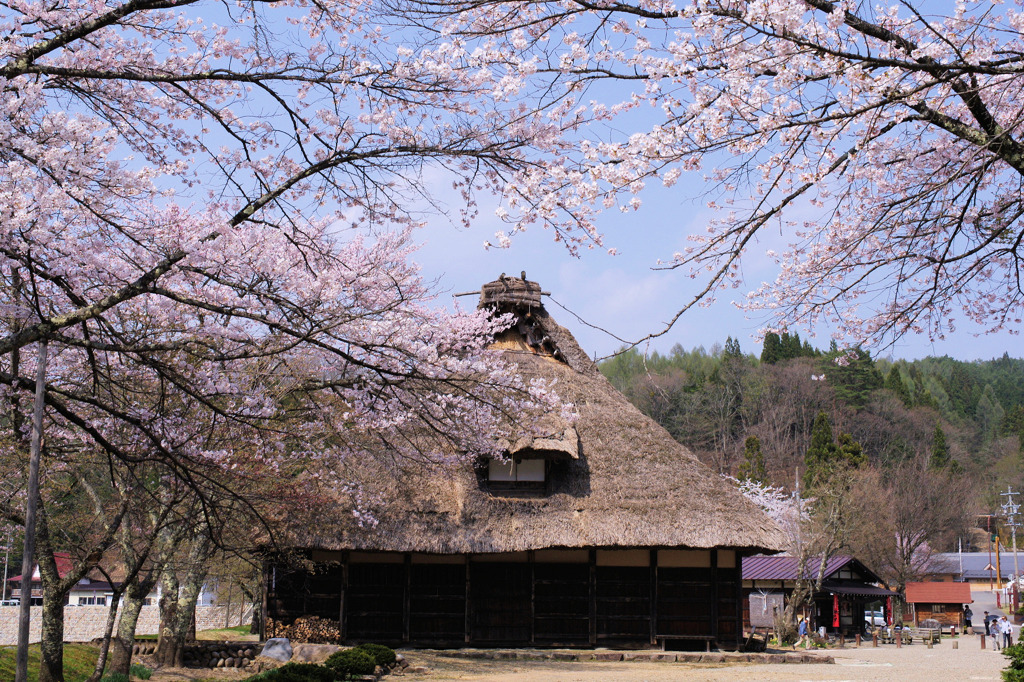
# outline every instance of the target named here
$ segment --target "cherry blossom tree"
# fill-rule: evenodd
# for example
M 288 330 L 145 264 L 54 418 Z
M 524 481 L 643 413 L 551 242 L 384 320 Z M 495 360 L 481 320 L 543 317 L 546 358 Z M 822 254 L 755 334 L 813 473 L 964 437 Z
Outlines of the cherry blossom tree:
M 817 497 L 802 497 L 799 490 L 790 492 L 781 487 L 751 479 L 738 480 L 731 477 L 724 477 L 738 486 L 740 493 L 753 502 L 777 523 L 787 541 L 786 553 L 797 561 L 794 587 L 781 613 L 776 614 L 775 630 L 780 641 L 795 641 L 795 618 L 797 610 L 808 604 L 814 592 L 819 591 L 826 576 L 826 567 L 831 558 L 847 546 L 851 501 L 847 484 L 835 476 L 825 485 L 816 490 Z
M 0 388 L 11 415 L 4 454 L 15 463 L 28 451 L 30 398 L 40 369 L 46 409 L 43 484 L 56 472 L 72 478 L 84 451 L 106 458 L 109 469 L 154 461 L 199 492 L 228 489 L 248 471 L 326 476 L 345 491 L 345 460 L 380 455 L 434 459 L 493 451 L 495 425 L 533 400 L 552 408 L 554 401 L 542 384 L 524 385 L 483 348 L 505 321 L 477 313 L 438 311 L 409 257 L 421 207 L 437 206 L 425 175 L 444 175 L 466 194 L 499 188 L 508 174 L 525 165 L 562 131 L 547 115 L 548 97 L 529 110 L 506 98 L 481 109 L 480 90 L 500 86 L 486 68 L 495 55 L 450 42 L 414 53 L 384 37 L 385 17 L 370 3 L 243 2 L 229 5 L 197 0 L 74 1 L 67 3 L 24 2 L 0 8 L 0 78 L 5 93 L 0 138 Z M 46 657 L 40 680 L 61 679 L 57 654 Z M 48 346 L 50 361 L 36 368 L 34 349 Z
M 1021 143 L 1024 12 L 1019 1 L 998 4 L 966 0 L 940 6 L 909 0 L 888 3 L 818 0 L 558 0 L 525 3 L 512 0 L 466 0 L 454 3 L 409 3 L 427 16 L 444 19 L 444 31 L 489 45 L 503 44 L 514 57 L 506 68 L 523 82 L 543 81 L 565 96 L 556 112 L 577 123 L 578 144 L 547 166 L 531 168 L 505 190 L 503 210 L 510 227 L 494 241 L 499 245 L 537 219 L 547 222 L 573 248 L 601 241 L 596 212 L 602 208 L 637 209 L 645 185 L 659 182 L 671 187 L 686 172 L 702 172 L 715 215 L 705 231 L 687 235 L 689 246 L 665 257 L 662 268 L 687 268 L 701 283 L 693 300 L 681 302 L 680 312 L 741 283 L 743 257 L 770 233 L 783 234 L 790 247 L 777 255 L 779 278 L 751 292 L 741 305 L 769 313 L 775 330 L 827 321 L 853 342 L 874 343 L 919 331 L 941 339 L 964 317 L 989 330 L 1014 329 L 1021 323 L 1022 288 L 1020 284 L 1024 162 Z

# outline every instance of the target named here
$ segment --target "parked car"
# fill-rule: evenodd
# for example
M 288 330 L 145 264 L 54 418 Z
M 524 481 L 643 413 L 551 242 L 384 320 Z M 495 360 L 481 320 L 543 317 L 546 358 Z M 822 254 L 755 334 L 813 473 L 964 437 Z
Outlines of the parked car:
M 865 621 L 865 626 L 869 628 L 885 625 L 886 623 L 883 612 L 879 610 L 874 611 L 864 611 Z

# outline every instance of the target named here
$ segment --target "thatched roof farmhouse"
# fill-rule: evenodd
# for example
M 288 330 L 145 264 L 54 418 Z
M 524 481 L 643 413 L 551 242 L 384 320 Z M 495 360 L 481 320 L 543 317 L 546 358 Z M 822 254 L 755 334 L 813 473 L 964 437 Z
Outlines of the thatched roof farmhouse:
M 558 394 L 577 408 L 575 422 L 546 414 L 531 432 L 501 434 L 510 458 L 449 468 L 407 466 L 400 476 L 381 477 L 382 496 L 388 503 L 372 529 L 344 523 L 294 536 L 319 568 L 313 570 L 271 566 L 268 576 L 267 617 L 282 624 L 306 613 L 337 619 L 340 640 L 442 645 L 706 645 L 735 646 L 740 635 L 740 561 L 743 556 L 781 548 L 779 531 L 765 515 L 617 392 L 567 331 L 551 318 L 543 306 L 539 284 L 520 278 L 502 278 L 483 286 L 479 305 L 515 314 L 516 323 L 493 342 L 525 377 L 555 380 Z

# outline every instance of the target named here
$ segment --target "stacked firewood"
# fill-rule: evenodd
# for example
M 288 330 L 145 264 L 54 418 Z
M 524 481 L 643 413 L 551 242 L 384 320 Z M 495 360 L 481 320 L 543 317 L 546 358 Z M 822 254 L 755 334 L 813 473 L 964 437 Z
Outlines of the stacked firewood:
M 312 643 L 338 643 L 341 639 L 339 621 L 321 618 L 316 616 L 298 617 L 291 626 L 269 619 L 267 625 L 268 637 L 281 637 L 286 638 L 293 642 Z

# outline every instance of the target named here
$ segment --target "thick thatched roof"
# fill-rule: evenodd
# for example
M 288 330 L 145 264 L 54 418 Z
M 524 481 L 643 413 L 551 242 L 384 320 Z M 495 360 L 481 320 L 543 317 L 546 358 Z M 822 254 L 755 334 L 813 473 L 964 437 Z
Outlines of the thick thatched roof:
M 563 400 L 574 403 L 579 417 L 570 425 L 553 416 L 543 419 L 544 433 L 531 439 L 504 434 L 511 451 L 533 448 L 558 456 L 558 475 L 552 477 L 548 496 L 530 498 L 501 496 L 481 487 L 479 470 L 467 463 L 444 469 L 411 466 L 381 482 L 380 498 L 388 502 L 377 511 L 378 526 L 358 529 L 353 523 L 307 530 L 295 538 L 303 545 L 323 549 L 356 549 L 439 553 L 494 553 L 546 548 L 610 547 L 733 548 L 774 551 L 781 548 L 781 537 L 775 524 L 653 421 L 638 411 L 608 382 L 566 329 L 556 324 L 541 304 L 538 284 L 508 277 L 484 286 L 480 304 L 516 314 L 519 322 L 494 341 L 510 361 L 516 363 L 525 378 L 540 377 L 555 380 L 555 389 Z

